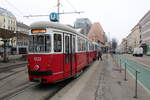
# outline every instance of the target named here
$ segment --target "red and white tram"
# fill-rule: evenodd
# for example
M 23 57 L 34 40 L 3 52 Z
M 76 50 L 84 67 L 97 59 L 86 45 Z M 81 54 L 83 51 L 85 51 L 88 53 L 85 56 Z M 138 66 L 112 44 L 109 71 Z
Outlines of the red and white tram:
M 59 23 L 40 21 L 42 22 L 36 22 L 32 24 L 31 25 L 29 49 L 28 60 L 28 68 L 29 80 L 35 82 L 47 83 L 56 82 L 73 76 L 80 72 L 86 66 L 92 62 L 96 57 L 94 52 L 96 51 L 94 45 L 91 41 L 87 39 L 87 37 L 79 33 L 78 33 L 72 28 L 68 26 L 63 25 Z

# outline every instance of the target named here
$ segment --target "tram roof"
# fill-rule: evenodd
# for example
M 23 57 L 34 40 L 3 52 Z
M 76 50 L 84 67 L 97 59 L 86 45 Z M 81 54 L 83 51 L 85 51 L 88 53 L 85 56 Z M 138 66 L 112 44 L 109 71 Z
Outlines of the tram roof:
M 74 29 L 70 27 L 60 23 L 56 22 L 42 21 L 37 21 L 39 22 L 35 22 L 30 25 L 31 30 L 32 29 L 43 28 L 50 28 L 57 29 L 65 31 L 73 32 L 73 33 L 81 36 L 89 40 L 86 36 L 80 33 L 79 33 Z

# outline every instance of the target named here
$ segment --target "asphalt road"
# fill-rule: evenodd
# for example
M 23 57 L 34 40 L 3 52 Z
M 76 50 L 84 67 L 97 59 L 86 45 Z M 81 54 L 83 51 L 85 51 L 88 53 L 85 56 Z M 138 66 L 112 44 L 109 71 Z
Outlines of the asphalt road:
M 133 54 L 125 54 L 122 56 L 126 58 L 134 61 L 145 66 L 146 67 L 150 68 L 150 56 L 145 56 L 145 55 L 142 57 L 136 57 L 131 55 Z

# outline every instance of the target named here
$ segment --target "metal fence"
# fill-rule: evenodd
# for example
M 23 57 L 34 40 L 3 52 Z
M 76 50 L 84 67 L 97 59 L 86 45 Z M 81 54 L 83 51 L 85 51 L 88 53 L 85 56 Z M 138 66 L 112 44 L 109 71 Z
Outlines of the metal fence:
M 121 74 L 123 70 L 124 72 L 124 80 L 127 81 L 127 74 L 125 73 L 129 72 L 135 79 L 135 96 L 133 97 L 137 98 L 138 97 L 137 94 L 137 83 L 140 82 L 150 93 L 150 77 L 149 79 L 150 73 L 150 69 L 145 67 L 145 66 L 139 64 L 133 61 L 129 60 L 124 57 L 120 55 L 112 55 L 115 61 L 119 64 L 120 72 Z

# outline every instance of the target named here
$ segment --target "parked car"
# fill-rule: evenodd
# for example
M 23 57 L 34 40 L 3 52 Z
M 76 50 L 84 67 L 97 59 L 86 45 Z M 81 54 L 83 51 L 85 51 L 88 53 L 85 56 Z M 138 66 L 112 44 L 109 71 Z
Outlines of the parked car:
M 133 52 L 133 56 L 138 56 L 142 57 L 143 55 L 143 48 L 141 47 L 137 47 L 135 48 L 134 48 Z
M 126 53 L 131 54 L 132 54 L 132 51 L 129 51 Z

